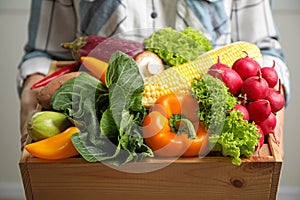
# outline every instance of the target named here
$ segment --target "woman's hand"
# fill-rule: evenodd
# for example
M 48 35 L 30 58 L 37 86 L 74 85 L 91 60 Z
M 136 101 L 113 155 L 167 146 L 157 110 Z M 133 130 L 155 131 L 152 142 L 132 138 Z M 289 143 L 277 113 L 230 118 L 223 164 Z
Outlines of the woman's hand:
M 23 85 L 23 88 L 20 99 L 20 131 L 21 137 L 20 141 L 21 143 L 21 148 L 22 150 L 26 142 L 27 134 L 27 123 L 28 119 L 32 116 L 36 109 L 37 104 L 37 100 L 36 96 L 39 92 L 40 88 L 39 88 L 32 90 L 30 88 L 32 85 L 43 78 L 44 78 L 44 75 L 40 74 L 33 74 L 26 79 Z

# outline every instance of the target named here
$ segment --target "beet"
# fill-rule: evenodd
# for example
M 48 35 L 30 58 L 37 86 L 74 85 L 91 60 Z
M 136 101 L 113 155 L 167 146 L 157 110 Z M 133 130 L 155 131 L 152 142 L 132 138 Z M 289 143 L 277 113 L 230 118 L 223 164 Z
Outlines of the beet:
M 271 113 L 271 107 L 269 101 L 264 99 L 261 99 L 257 100 L 248 104 L 247 109 L 249 113 L 250 119 L 250 120 L 256 122 L 254 123 L 258 123 L 262 122 L 268 118 Z
M 268 94 L 266 98 L 270 103 L 272 112 L 276 113 L 277 112 L 283 108 L 285 104 L 285 99 L 283 95 L 280 90 L 276 90 L 275 88 L 269 88 Z
M 243 115 L 243 119 L 248 121 L 250 119 L 248 110 L 247 109 L 244 105 L 238 104 L 237 103 L 234 107 L 234 109 L 240 111 Z
M 271 133 L 275 133 L 274 132 L 276 125 L 277 121 L 276 116 L 274 113 L 271 113 L 266 120 L 263 121 L 257 124 L 261 127 L 261 128 L 264 134 L 266 135 Z
M 232 68 L 234 70 L 239 74 L 243 81 L 250 77 L 255 76 L 257 75 L 260 68 L 260 67 L 259 63 L 255 60 L 251 58 L 250 59 L 246 51 L 243 52 L 246 53 L 246 57 L 238 59 L 233 63 Z
M 243 83 L 241 87 L 241 93 L 244 95 L 246 95 L 248 100 L 253 101 L 260 99 L 264 99 L 268 94 L 269 85 L 265 79 L 261 77 L 261 76 L 260 72 L 258 76 L 253 76 L 246 79 Z
M 275 62 L 273 59 L 273 66 L 271 67 L 263 67 L 261 70 L 262 77 L 268 82 L 269 87 L 274 88 L 278 81 L 278 75 L 275 69 Z
M 235 71 L 230 68 L 223 68 L 219 69 L 209 69 L 207 73 L 214 77 L 215 77 L 221 80 L 227 87 L 230 93 L 236 96 L 240 93 L 240 89 L 243 83 L 242 79 L 240 77 Z

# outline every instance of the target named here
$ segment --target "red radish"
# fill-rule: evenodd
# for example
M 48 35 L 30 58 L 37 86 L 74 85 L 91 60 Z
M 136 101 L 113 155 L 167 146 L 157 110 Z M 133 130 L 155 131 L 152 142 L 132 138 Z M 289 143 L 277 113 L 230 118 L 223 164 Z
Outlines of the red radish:
M 217 63 L 212 65 L 210 68 L 211 69 L 225 69 L 223 68 L 228 69 L 229 67 L 229 66 L 225 64 L 221 63 L 220 58 L 220 56 L 218 56 L 218 58 Z
M 242 58 L 241 58 L 237 60 L 233 63 L 232 68 L 234 70 L 239 74 L 243 81 L 250 77 L 255 76 L 256 76 L 260 67 L 259 63 L 255 60 L 251 58 L 249 58 L 248 53 L 244 51 L 244 52 L 246 55 L 246 57 Z
M 271 113 L 271 107 L 269 101 L 264 99 L 261 99 L 257 100 L 248 104 L 247 108 L 249 113 L 250 119 L 250 120 L 256 122 L 254 123 L 259 123 L 267 119 L 268 117 Z
M 262 128 L 258 125 L 256 123 L 256 127 L 260 130 L 256 133 L 259 135 L 261 135 L 261 139 L 260 137 L 259 142 L 257 146 L 256 145 L 256 150 L 259 150 L 262 146 L 264 143 L 264 134 Z
M 270 133 L 274 133 L 275 127 L 277 122 L 276 115 L 273 113 L 271 113 L 266 120 L 263 121 L 257 124 L 261 127 L 261 128 L 264 134 L 266 135 Z
M 261 76 L 260 69 L 258 75 L 259 76 L 253 76 L 246 79 L 243 83 L 241 87 L 241 92 L 244 96 L 246 94 L 248 100 L 253 101 L 260 99 L 264 99 L 267 96 L 269 87 L 267 81 L 263 78 Z
M 240 89 L 243 83 L 243 82 L 239 75 L 235 71 L 230 68 L 224 68 L 220 69 L 209 69 L 207 73 L 221 80 L 227 87 L 230 93 L 236 96 L 240 93 Z
M 240 111 L 243 115 L 243 119 L 248 121 L 250 118 L 249 117 L 249 113 L 247 109 L 244 105 L 238 104 L 237 103 L 234 107 L 234 109 Z
M 268 96 L 266 98 L 270 103 L 272 111 L 272 112 L 276 113 L 277 112 L 283 108 L 285 104 L 285 99 L 282 93 L 281 92 L 281 83 L 280 85 L 280 89 L 278 90 L 274 88 L 269 88 Z
M 273 59 L 273 66 L 271 67 L 263 67 L 261 70 L 262 76 L 268 83 L 269 87 L 273 88 L 276 85 L 278 81 L 278 75 L 275 69 L 275 62 Z
M 218 58 L 217 63 L 214 64 L 209 68 L 208 73 L 209 74 L 214 77 L 219 76 L 219 71 L 217 70 L 224 69 L 229 69 L 229 66 L 225 64 L 221 63 L 220 58 L 220 56 L 218 56 Z

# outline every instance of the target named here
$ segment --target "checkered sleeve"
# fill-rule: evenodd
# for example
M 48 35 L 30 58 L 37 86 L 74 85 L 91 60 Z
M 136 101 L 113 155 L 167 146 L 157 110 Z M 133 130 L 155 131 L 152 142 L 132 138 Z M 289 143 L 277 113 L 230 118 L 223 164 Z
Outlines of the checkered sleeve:
M 17 84 L 19 92 L 21 91 L 24 80 L 30 75 L 36 73 L 47 74 L 52 59 L 63 60 L 71 59 L 71 55 L 68 51 L 61 48 L 59 43 L 75 40 L 76 18 L 73 5 L 72 0 L 60 1 L 53 1 L 55 0 L 47 1 L 33 0 L 31 3 L 31 11 L 28 26 L 28 38 L 24 48 L 25 53 L 18 67 L 17 80 Z

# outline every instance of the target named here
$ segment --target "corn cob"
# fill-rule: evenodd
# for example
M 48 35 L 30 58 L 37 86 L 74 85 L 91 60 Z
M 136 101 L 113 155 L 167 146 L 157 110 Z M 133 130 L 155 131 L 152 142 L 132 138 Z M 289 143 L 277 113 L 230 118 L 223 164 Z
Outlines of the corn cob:
M 210 67 L 217 62 L 219 56 L 220 56 L 221 62 L 231 67 L 234 62 L 238 59 L 246 56 L 245 51 L 249 56 L 257 61 L 261 64 L 261 60 L 262 56 L 259 49 L 256 45 L 246 42 L 240 41 L 212 50 L 200 56 L 195 60 L 176 66 L 171 67 L 165 70 L 161 73 L 150 77 L 144 82 L 144 91 L 142 95 L 142 102 L 145 107 L 149 107 L 154 104 L 157 99 L 161 96 L 165 94 L 172 93 L 187 93 L 190 91 L 190 87 L 191 83 L 194 78 L 200 78 L 200 74 L 207 72 Z

